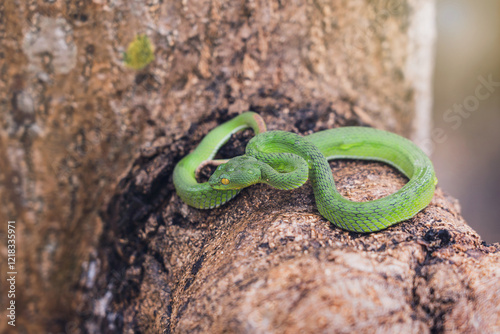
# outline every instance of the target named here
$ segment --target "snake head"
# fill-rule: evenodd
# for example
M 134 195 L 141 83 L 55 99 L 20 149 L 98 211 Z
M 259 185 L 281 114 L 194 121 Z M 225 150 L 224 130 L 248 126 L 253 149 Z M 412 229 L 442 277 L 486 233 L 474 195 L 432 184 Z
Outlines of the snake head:
M 222 190 L 241 189 L 260 182 L 261 176 L 261 172 L 258 160 L 249 156 L 239 156 L 231 159 L 227 162 L 219 166 L 210 178 L 208 182 L 213 189 Z

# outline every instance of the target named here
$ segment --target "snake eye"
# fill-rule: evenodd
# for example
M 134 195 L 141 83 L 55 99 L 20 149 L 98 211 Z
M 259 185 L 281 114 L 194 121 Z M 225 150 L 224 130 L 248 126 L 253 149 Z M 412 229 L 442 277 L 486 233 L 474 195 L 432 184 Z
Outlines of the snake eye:
M 221 183 L 225 185 L 228 185 L 229 184 L 229 180 L 227 178 L 223 178 L 222 180 L 221 178 Z

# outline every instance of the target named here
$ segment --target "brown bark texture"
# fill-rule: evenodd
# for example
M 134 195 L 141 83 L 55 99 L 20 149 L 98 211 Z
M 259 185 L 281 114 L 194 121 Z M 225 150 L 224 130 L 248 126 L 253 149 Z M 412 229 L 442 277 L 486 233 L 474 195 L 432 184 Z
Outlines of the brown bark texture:
M 458 203 L 438 189 L 431 205 L 414 218 L 382 232 L 366 235 L 346 232 L 332 226 L 317 213 L 310 184 L 286 193 L 261 185 L 245 189 L 237 198 L 219 209 L 205 211 L 189 208 L 176 196 L 172 182 L 172 168 L 210 129 L 248 109 L 261 113 L 270 128 L 306 134 L 333 127 L 352 125 L 374 126 L 408 136 L 414 136 L 419 87 L 407 68 L 415 47 L 415 14 L 425 1 L 257 1 L 22 1 L 8 0 L 0 3 L 0 158 L 1 273 L 7 272 L 7 220 L 16 220 L 16 328 L 9 326 L 2 315 L 0 332 L 132 333 L 235 332 L 264 333 L 331 332 L 430 333 L 453 332 L 500 333 L 500 244 L 487 245 L 462 219 Z M 361 201 L 384 197 L 402 186 L 406 180 L 393 169 L 377 163 L 331 162 L 338 189 L 349 199 Z M 129 43 L 144 33 L 154 45 L 155 60 L 140 71 L 125 67 L 122 57 Z M 242 154 L 250 130 L 237 135 L 221 151 L 222 158 Z M 9 284 L 0 285 L 0 309 L 7 309 Z

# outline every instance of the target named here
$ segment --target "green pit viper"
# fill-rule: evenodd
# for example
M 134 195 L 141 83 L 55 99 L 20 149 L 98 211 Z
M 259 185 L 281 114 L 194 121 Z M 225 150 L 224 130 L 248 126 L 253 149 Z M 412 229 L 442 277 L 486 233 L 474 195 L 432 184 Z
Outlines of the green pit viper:
M 203 139 L 193 152 L 181 159 L 174 168 L 173 179 L 177 194 L 185 203 L 196 208 L 205 209 L 216 208 L 234 198 L 242 188 L 258 183 L 266 183 L 279 189 L 291 189 L 300 187 L 310 178 L 318 210 L 322 216 L 335 225 L 345 230 L 357 232 L 375 232 L 410 218 L 426 207 L 432 199 L 437 181 L 432 163 L 426 154 L 411 141 L 393 133 L 366 127 L 347 127 L 325 130 L 302 137 L 294 133 L 281 131 L 266 131 L 266 126 L 263 120 L 257 113 L 245 112 L 210 131 Z M 353 202 L 343 197 L 336 188 L 328 159 L 358 159 L 379 161 L 389 164 L 403 173 L 409 180 L 400 190 L 386 197 L 366 202 Z M 233 133 L 249 127 L 257 134 L 247 143 L 245 155 L 225 161 L 212 160 L 220 147 L 226 143 Z M 196 180 L 196 170 L 207 161 L 220 164 L 208 182 L 200 183 Z

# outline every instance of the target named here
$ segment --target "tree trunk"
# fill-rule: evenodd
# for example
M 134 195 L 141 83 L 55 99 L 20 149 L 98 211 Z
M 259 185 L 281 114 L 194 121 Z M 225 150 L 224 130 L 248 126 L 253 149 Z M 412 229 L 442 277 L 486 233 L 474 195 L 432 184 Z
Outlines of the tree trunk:
M 34 3 L 7 1 L 0 4 L 0 129 L 1 216 L 16 222 L 16 328 L 0 321 L 0 332 L 213 332 L 425 332 L 500 332 L 500 244 L 486 245 L 462 219 L 457 202 L 438 189 L 430 206 L 412 219 L 381 232 L 365 235 L 346 232 L 334 227 L 318 214 L 309 183 L 295 191 L 283 192 L 261 185 L 245 189 L 237 198 L 219 209 L 203 211 L 185 206 L 175 194 L 171 174 L 176 162 L 190 151 L 212 127 L 250 109 L 263 115 L 270 128 L 305 134 L 346 124 L 371 126 L 394 131 L 428 146 L 433 39 L 433 0 L 370 1 L 124 1 L 119 3 L 96 0 L 72 2 L 49 1 Z M 332 166 L 337 186 L 345 197 L 360 201 L 383 197 L 398 189 L 406 180 L 394 170 L 378 163 L 334 162 Z M 154 46 L 154 60 L 140 69 L 130 68 L 128 44 L 145 34 Z M 220 153 L 227 157 L 241 154 L 251 132 L 238 134 Z M 1 251 L 2 274 L 7 267 L 7 251 Z M 0 305 L 5 311 L 11 299 L 2 297 Z M 0 294 L 7 297 L 9 286 L 2 284 Z

